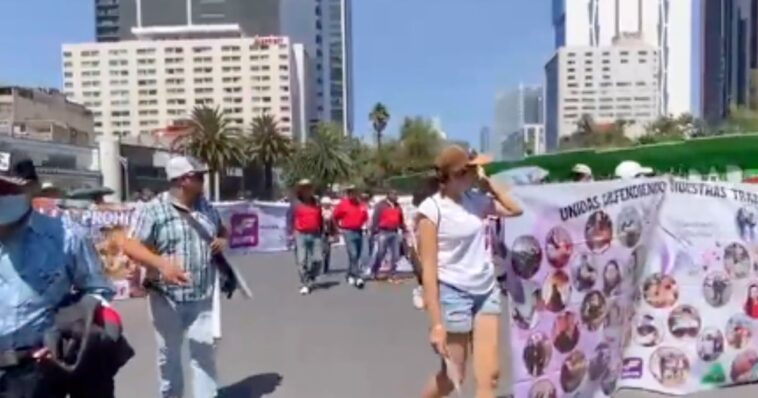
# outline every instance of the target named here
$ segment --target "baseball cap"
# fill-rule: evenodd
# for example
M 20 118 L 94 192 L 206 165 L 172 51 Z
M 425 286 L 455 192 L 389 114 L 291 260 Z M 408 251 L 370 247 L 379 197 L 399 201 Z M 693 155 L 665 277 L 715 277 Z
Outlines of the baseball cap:
M 592 175 L 592 171 L 590 167 L 585 164 L 579 163 L 575 165 L 574 165 L 572 169 L 573 174 L 574 173 L 586 175 Z
M 185 176 L 192 173 L 196 173 L 203 174 L 208 172 L 207 167 L 201 162 L 193 157 L 183 156 L 179 156 L 170 159 L 167 163 L 165 168 L 167 177 L 169 181 Z
M 474 151 L 468 151 L 457 145 L 452 145 L 443 149 L 442 151 L 435 160 L 435 168 L 441 173 L 445 175 L 450 175 L 463 169 L 470 166 L 482 166 L 491 162 L 492 160 L 489 156 L 478 154 Z
M 21 156 L 15 155 L 9 152 L 0 152 L 0 183 L 4 183 L 19 186 L 23 186 L 29 183 L 38 181 L 38 177 L 35 166 L 31 159 Z
M 649 167 L 642 167 L 639 163 L 635 161 L 622 161 L 616 168 L 614 173 L 617 178 L 624 179 L 631 179 L 653 173 L 653 169 Z
M 322 197 L 320 201 L 321 205 L 330 205 L 332 204 L 332 200 L 328 197 L 324 196 L 325 197 Z
M 307 179 L 300 179 L 296 184 L 296 186 L 300 187 L 311 186 L 312 184 L 311 180 Z

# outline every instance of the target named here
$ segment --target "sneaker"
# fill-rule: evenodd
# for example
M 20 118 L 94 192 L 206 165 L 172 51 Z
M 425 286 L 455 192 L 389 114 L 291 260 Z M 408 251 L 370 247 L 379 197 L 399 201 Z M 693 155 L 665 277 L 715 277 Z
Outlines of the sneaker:
M 347 278 L 347 283 L 350 285 L 355 286 L 356 282 L 356 279 L 354 277 L 350 276 L 348 277 Z
M 306 286 L 302 286 L 299 291 L 301 295 L 306 295 L 310 294 L 311 290 L 310 287 Z
M 421 286 L 417 286 L 419 287 L 414 288 L 412 293 L 413 295 L 413 304 L 415 308 L 420 310 L 424 308 L 423 289 Z
M 359 289 L 363 289 L 365 285 L 365 283 L 363 279 L 361 278 L 357 278 L 355 281 L 355 287 Z

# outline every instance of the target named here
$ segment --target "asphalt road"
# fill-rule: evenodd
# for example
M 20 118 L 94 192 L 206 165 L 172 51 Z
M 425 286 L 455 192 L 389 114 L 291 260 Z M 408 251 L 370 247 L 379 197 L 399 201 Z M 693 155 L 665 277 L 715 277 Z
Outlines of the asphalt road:
M 326 276 L 327 285 L 306 298 L 299 295 L 296 271 L 290 253 L 253 256 L 242 268 L 256 296 L 251 302 L 240 299 L 224 300 L 222 312 L 223 334 L 218 353 L 221 398 L 405 398 L 417 397 L 426 378 L 438 364 L 426 341 L 426 325 L 423 313 L 413 308 L 411 302 L 412 283 L 393 285 L 383 283 L 369 284 L 363 292 L 343 284 L 341 273 Z M 158 396 L 154 337 L 144 300 L 130 300 L 118 304 L 126 325 L 126 334 L 137 352 L 136 356 L 121 372 L 117 380 L 117 398 L 145 398 Z M 754 397 L 758 390 L 754 387 L 741 387 L 698 395 L 705 398 L 727 393 L 731 398 Z M 503 329 L 503 376 L 499 393 L 502 397 L 509 394 L 507 334 Z M 343 251 L 335 251 L 333 258 L 338 272 L 345 267 L 346 259 Z M 652 394 L 626 391 L 617 395 L 623 398 L 656 396 Z M 467 387 L 463 397 L 474 396 Z

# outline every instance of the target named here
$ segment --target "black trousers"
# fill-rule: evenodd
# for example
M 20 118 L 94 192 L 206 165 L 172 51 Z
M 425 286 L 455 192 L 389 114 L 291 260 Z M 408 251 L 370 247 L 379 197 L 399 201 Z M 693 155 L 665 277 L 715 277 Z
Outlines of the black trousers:
M 96 374 L 92 374 L 85 378 L 76 376 L 70 377 L 57 370 L 45 365 L 29 361 L 15 367 L 0 369 L 0 398 L 115 398 L 114 377 L 102 377 L 98 378 Z

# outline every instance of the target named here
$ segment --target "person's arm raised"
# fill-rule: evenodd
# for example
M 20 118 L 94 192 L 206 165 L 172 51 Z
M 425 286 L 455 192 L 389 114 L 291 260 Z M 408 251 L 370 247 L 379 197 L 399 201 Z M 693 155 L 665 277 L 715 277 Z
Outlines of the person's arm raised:
M 494 204 L 493 215 L 501 217 L 516 217 L 523 214 L 523 210 L 519 204 L 514 200 L 508 192 L 507 188 L 499 185 L 486 176 L 482 176 L 480 179 L 480 187 L 494 197 Z

